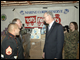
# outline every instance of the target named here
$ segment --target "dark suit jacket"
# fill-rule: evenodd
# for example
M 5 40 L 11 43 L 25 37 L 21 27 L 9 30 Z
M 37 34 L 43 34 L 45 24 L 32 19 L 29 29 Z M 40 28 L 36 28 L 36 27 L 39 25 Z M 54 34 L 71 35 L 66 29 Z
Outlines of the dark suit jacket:
M 54 22 L 50 30 L 48 32 L 48 26 L 46 30 L 46 35 L 44 47 L 43 52 L 45 52 L 45 59 L 52 59 L 57 58 L 58 59 L 62 59 L 62 52 L 64 40 L 64 37 L 63 28 L 61 24 Z

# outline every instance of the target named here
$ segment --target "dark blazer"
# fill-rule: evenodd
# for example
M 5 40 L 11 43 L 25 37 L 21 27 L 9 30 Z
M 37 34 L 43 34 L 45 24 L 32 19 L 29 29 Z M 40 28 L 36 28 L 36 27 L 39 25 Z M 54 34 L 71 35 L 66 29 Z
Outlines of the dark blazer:
M 43 52 L 45 52 L 45 59 L 52 59 L 57 58 L 58 59 L 62 59 L 62 52 L 64 40 L 64 37 L 63 28 L 61 24 L 54 22 L 50 30 L 48 32 L 48 26 L 46 29 L 46 35 L 44 47 Z

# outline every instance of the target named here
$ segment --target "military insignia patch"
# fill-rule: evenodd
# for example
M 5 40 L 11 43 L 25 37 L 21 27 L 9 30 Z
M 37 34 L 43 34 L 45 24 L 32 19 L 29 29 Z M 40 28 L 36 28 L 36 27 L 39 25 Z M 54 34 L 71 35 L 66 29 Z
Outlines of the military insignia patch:
M 12 53 L 12 49 L 9 45 L 7 49 L 6 48 L 6 53 L 7 55 L 11 55 Z

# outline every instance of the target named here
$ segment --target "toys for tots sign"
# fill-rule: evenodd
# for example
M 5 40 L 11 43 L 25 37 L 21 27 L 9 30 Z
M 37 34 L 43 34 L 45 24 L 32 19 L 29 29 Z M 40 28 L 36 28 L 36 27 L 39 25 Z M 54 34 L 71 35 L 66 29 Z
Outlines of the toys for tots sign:
M 43 17 L 30 16 L 25 16 L 25 24 L 26 24 L 25 28 L 37 28 L 35 27 L 42 28 L 43 26 Z M 61 20 L 59 16 L 61 16 L 59 14 L 55 14 L 55 17 L 53 19 L 57 22 L 61 24 Z
M 35 27 L 40 28 L 44 27 L 43 26 L 43 14 L 48 11 L 52 12 L 54 17 L 53 19 L 58 23 L 60 23 L 62 26 L 67 25 L 72 21 L 75 21 L 75 15 L 73 14 L 75 11 L 75 9 L 73 8 L 67 8 L 66 10 L 66 7 L 62 8 L 61 7 L 59 8 L 54 8 L 54 11 L 52 7 L 48 8 L 50 9 L 44 10 L 41 8 L 42 9 L 35 8 L 32 10 L 31 8 L 25 9 L 21 10 L 23 9 L 16 9 L 14 12 L 14 16 L 15 18 L 19 18 L 22 22 L 23 23 L 25 24 L 25 28 L 37 28 Z M 74 15 L 74 16 L 73 17 L 73 15 Z M 66 22 L 65 23 L 65 21 L 66 21 Z
M 43 24 L 43 18 L 42 17 L 30 16 L 25 16 L 25 24 L 26 24 L 25 28 L 36 28 L 34 27 L 42 28 Z

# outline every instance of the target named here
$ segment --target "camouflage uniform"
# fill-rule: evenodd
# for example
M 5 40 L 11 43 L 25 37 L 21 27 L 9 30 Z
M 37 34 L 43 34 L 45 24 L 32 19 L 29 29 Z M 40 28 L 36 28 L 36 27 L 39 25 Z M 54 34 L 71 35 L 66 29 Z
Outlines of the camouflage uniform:
M 77 55 L 77 51 L 79 38 L 79 33 L 77 30 L 76 30 L 72 32 L 71 30 L 69 33 L 65 33 L 64 36 L 64 42 L 65 40 L 64 47 L 64 58 L 67 59 L 76 59 Z

